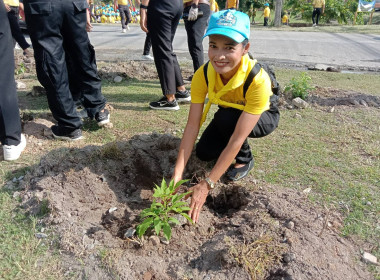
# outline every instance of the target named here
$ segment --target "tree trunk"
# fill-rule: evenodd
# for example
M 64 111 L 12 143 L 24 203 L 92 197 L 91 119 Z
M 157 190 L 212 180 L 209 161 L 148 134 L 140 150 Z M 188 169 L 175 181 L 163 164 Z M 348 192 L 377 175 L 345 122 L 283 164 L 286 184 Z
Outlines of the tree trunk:
M 281 25 L 281 13 L 283 4 L 283 0 L 275 0 L 275 13 L 274 26 L 276 27 L 280 27 Z

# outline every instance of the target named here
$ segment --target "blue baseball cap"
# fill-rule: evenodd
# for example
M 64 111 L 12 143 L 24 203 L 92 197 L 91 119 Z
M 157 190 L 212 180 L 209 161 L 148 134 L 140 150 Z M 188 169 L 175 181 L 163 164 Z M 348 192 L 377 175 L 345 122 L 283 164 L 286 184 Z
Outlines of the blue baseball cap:
M 265 3 L 264 6 L 269 6 L 269 3 Z
M 248 15 L 242 12 L 233 9 L 231 10 L 224 10 L 214 13 L 211 15 L 208 27 L 206 33 L 203 38 L 212 35 L 222 35 L 230 38 L 238 43 L 242 43 L 245 39 L 249 39 L 250 33 L 250 20 Z

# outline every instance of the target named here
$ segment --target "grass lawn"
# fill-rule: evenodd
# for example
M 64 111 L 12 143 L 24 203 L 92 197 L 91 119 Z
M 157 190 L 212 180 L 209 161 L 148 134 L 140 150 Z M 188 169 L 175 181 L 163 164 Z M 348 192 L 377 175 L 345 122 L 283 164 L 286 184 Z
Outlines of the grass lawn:
M 269 183 L 299 190 L 311 188 L 310 203 L 324 204 L 329 209 L 343 213 L 345 220 L 341 235 L 356 237 L 363 243 L 362 249 L 368 250 L 380 258 L 380 214 L 380 110 L 372 107 L 336 107 L 334 112 L 330 113 L 327 109 L 282 110 L 280 126 L 274 133 L 267 137 L 251 141 L 256 164 L 251 176 Z M 0 185 L 4 186 L 8 181 L 21 176 L 46 153 L 59 147 L 82 147 L 88 145 L 100 145 L 119 140 L 126 140 L 138 133 L 171 132 L 180 137 L 187 120 L 189 105 L 181 105 L 181 110 L 176 112 L 164 112 L 149 110 L 147 103 L 160 97 L 160 89 L 158 81 L 125 80 L 119 84 L 103 82 L 103 92 L 114 109 L 112 113 L 112 121 L 115 126 L 111 129 L 96 129 L 92 123 L 86 123 L 84 127 L 85 140 L 78 143 L 69 143 L 50 140 L 39 151 L 27 149 L 18 162 L 0 162 Z M 38 217 L 27 216 L 19 207 L 19 198 L 14 198 L 14 190 L 3 187 L 0 192 L 0 279 L 56 279 L 68 277 L 60 274 L 59 265 L 59 254 L 54 244 L 48 244 L 42 239 L 35 238 L 34 233 L 41 230 Z M 351 74 L 316 72 L 309 72 L 313 85 L 351 90 L 373 95 L 379 95 L 380 81 L 379 75 L 363 74 L 359 75 Z M 48 112 L 46 97 L 31 97 L 20 91 L 19 100 L 26 107 L 23 111 L 36 116 Z M 298 70 L 276 69 L 278 79 L 283 86 L 293 77 L 299 74 Z M 380 269 L 372 266 L 373 274 L 380 280 Z M 28 81 L 29 88 L 37 82 Z

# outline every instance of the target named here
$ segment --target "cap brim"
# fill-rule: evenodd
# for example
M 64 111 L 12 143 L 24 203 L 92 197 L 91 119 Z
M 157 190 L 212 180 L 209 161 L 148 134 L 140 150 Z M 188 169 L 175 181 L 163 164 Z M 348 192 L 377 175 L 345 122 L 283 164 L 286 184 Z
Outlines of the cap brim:
M 220 27 L 222 28 L 213 28 L 207 31 L 207 33 L 202 37 L 204 38 L 211 35 L 220 35 L 225 36 L 230 38 L 238 43 L 239 43 L 243 42 L 246 38 L 241 34 L 238 32 L 233 30 L 229 30 L 224 27 Z

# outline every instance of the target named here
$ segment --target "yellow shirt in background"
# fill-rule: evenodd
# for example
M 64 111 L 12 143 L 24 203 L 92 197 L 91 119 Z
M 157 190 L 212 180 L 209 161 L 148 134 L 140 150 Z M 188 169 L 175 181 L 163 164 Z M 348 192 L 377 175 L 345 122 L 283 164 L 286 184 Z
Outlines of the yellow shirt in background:
M 266 7 L 263 12 L 264 13 L 264 17 L 270 17 L 270 8 L 268 7 Z
M 19 0 L 4 0 L 4 3 L 10 6 L 17 7 L 19 7 Z
M 129 1 L 127 0 L 118 0 L 118 5 L 128 5 L 129 3 Z
M 314 0 L 313 3 L 313 7 L 316 8 L 322 8 L 325 4 L 325 0 Z
M 226 107 L 231 107 L 239 109 L 251 114 L 260 114 L 269 109 L 270 105 L 269 99 L 272 94 L 270 77 L 263 69 L 256 75 L 248 89 L 245 96 L 243 91 L 244 83 L 247 78 L 249 73 L 256 63 L 256 60 L 252 60 L 246 55 L 242 57 L 241 64 L 238 70 L 225 86 L 221 79 L 220 74 L 216 73 L 211 63 L 208 63 L 207 73 L 208 83 L 208 87 L 204 75 L 204 65 L 199 68 L 194 75 L 191 86 L 192 103 L 204 103 L 207 93 L 211 104 L 211 103 Z M 207 104 L 205 111 L 210 105 Z
M 288 19 L 287 15 L 284 15 L 282 18 L 282 23 L 287 23 Z
M 227 9 L 234 8 L 236 9 L 237 7 L 237 0 L 227 0 Z

